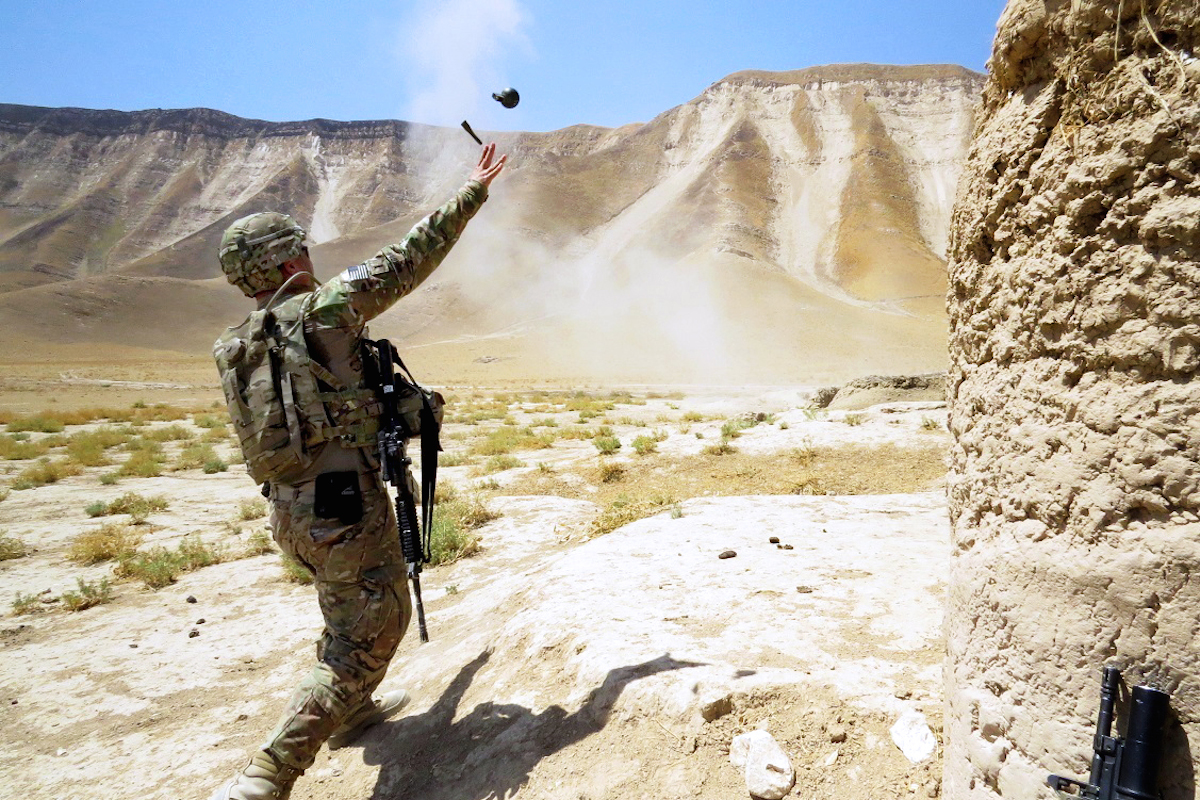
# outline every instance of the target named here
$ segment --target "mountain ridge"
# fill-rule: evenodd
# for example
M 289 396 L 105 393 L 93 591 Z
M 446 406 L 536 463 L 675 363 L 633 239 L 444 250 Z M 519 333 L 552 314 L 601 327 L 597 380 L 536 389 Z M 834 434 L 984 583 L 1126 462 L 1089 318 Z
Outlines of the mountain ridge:
M 488 205 L 419 299 L 426 328 L 445 340 L 486 322 L 499 331 L 549 317 L 589 318 L 602 305 L 612 319 L 643 328 L 665 313 L 719 314 L 727 324 L 753 327 L 760 296 L 748 288 L 770 273 L 784 278 L 769 289 L 851 308 L 919 319 L 912 347 L 930 353 L 928 367 L 938 368 L 944 339 L 945 230 L 983 76 L 956 66 L 837 65 L 777 73 L 750 70 L 731 74 L 648 122 L 609 128 L 581 125 L 543 133 L 489 133 L 511 160 Z M 0 313 L 20 307 L 26 290 L 39 285 L 86 283 L 106 274 L 208 281 L 221 276 L 214 254 L 221 232 L 235 218 L 265 208 L 287 210 L 309 229 L 320 274 L 327 275 L 368 256 L 449 195 L 475 160 L 475 148 L 462 131 L 394 120 L 266 122 L 206 109 L 119 111 L 0 105 Z M 117 320 L 94 329 L 114 343 L 127 345 L 134 333 Z M 202 331 L 188 341 L 203 341 L 218 320 L 194 318 L 186 323 Z M 39 305 L 62 293 L 38 292 L 23 299 Z M 146 302 L 153 302 L 152 285 L 138 284 Z M 643 306 L 642 318 L 628 318 L 633 306 Z

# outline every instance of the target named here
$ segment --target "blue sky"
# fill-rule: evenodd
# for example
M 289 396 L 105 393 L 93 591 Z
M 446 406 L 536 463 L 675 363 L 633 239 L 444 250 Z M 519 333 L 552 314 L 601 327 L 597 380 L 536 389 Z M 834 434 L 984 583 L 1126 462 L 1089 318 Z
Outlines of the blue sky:
M 788 70 L 829 63 L 862 62 L 897 64 L 952 63 L 983 71 L 1004 0 L 769 0 L 710 4 L 669 0 L 615 0 L 576 4 L 558 0 L 322 1 L 208 0 L 201 2 L 0 0 L 0 102 L 128 110 L 204 106 L 247 117 L 281 121 L 322 117 L 341 120 L 395 118 L 454 126 L 465 117 L 479 130 L 551 130 L 579 123 L 613 126 L 644 121 L 689 100 L 726 75 L 745 69 Z M 522 103 L 505 111 L 489 95 L 508 84 L 521 90 Z

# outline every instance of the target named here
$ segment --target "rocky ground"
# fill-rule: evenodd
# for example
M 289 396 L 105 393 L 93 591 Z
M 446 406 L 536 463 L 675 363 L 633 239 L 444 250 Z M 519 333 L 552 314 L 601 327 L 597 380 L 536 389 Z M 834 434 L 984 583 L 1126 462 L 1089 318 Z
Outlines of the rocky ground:
M 948 545 L 943 486 L 944 405 L 911 393 L 863 409 L 817 408 L 808 389 L 641 390 L 614 393 L 453 391 L 440 480 L 460 500 L 497 516 L 474 530 L 481 549 L 470 557 L 425 571 L 423 584 L 431 641 L 422 645 L 412 629 L 383 688 L 407 687 L 416 697 L 407 715 L 372 730 L 351 747 L 323 755 L 297 786 L 293 798 L 722 798 L 746 796 L 745 776 L 728 759 L 733 737 L 760 728 L 772 734 L 792 762 L 795 798 L 938 796 L 941 752 L 915 765 L 900 752 L 888 729 L 906 712 L 921 711 L 940 740 L 942 596 Z M 215 422 L 204 391 L 185 399 L 187 388 L 116 385 L 109 392 L 141 392 L 151 417 L 157 392 L 191 408 L 183 419 L 150 420 L 129 433 L 163 432 L 160 476 L 120 477 L 129 442 L 106 449 L 103 463 L 34 488 L 18 489 L 37 457 L 0 462 L 0 536 L 27 554 L 0 562 L 1 703 L 0 798 L 204 798 L 239 765 L 270 727 L 291 688 L 310 665 L 320 622 L 311 587 L 291 582 L 276 552 L 261 552 L 262 510 L 242 467 L 186 462 L 184 449 L 206 439 L 220 461 L 235 462 L 235 445 Z M 82 535 L 116 523 L 139 535 L 141 553 L 199 543 L 222 558 L 157 589 L 117 574 L 111 560 L 85 566 L 70 559 Z M 5 433 L 10 443 L 47 443 L 50 463 L 71 460 L 67 437 L 120 424 L 96 421 L 55 432 Z M 129 514 L 96 514 L 128 494 L 165 500 L 137 526 Z M 68 604 L 108 580 L 108 601 L 73 613 Z

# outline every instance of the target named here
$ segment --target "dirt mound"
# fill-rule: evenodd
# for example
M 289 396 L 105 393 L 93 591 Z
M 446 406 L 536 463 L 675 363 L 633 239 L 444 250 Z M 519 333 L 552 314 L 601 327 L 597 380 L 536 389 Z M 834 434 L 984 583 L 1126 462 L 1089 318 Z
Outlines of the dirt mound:
M 945 400 L 945 374 L 937 373 L 917 376 L 869 376 L 857 379 L 840 388 L 828 403 L 828 408 L 836 410 L 859 410 L 883 403 L 924 401 L 939 402 Z

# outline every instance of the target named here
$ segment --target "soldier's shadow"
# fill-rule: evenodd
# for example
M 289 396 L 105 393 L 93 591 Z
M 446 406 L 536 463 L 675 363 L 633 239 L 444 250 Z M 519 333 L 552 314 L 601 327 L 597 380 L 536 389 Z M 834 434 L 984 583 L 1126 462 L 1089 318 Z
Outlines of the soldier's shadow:
M 510 797 L 528 781 L 530 772 L 542 759 L 603 729 L 613 705 L 628 682 L 662 672 L 701 665 L 664 656 L 640 664 L 612 669 L 598 688 L 591 691 L 578 710 L 568 713 L 557 704 L 537 713 L 517 704 L 480 703 L 467 715 L 456 718 L 459 703 L 476 675 L 491 657 L 487 650 L 463 667 L 433 707 L 423 714 L 404 717 L 376 726 L 359 740 L 366 763 L 382 765 L 371 800 L 394 800 L 417 797 L 427 800 L 483 800 Z

